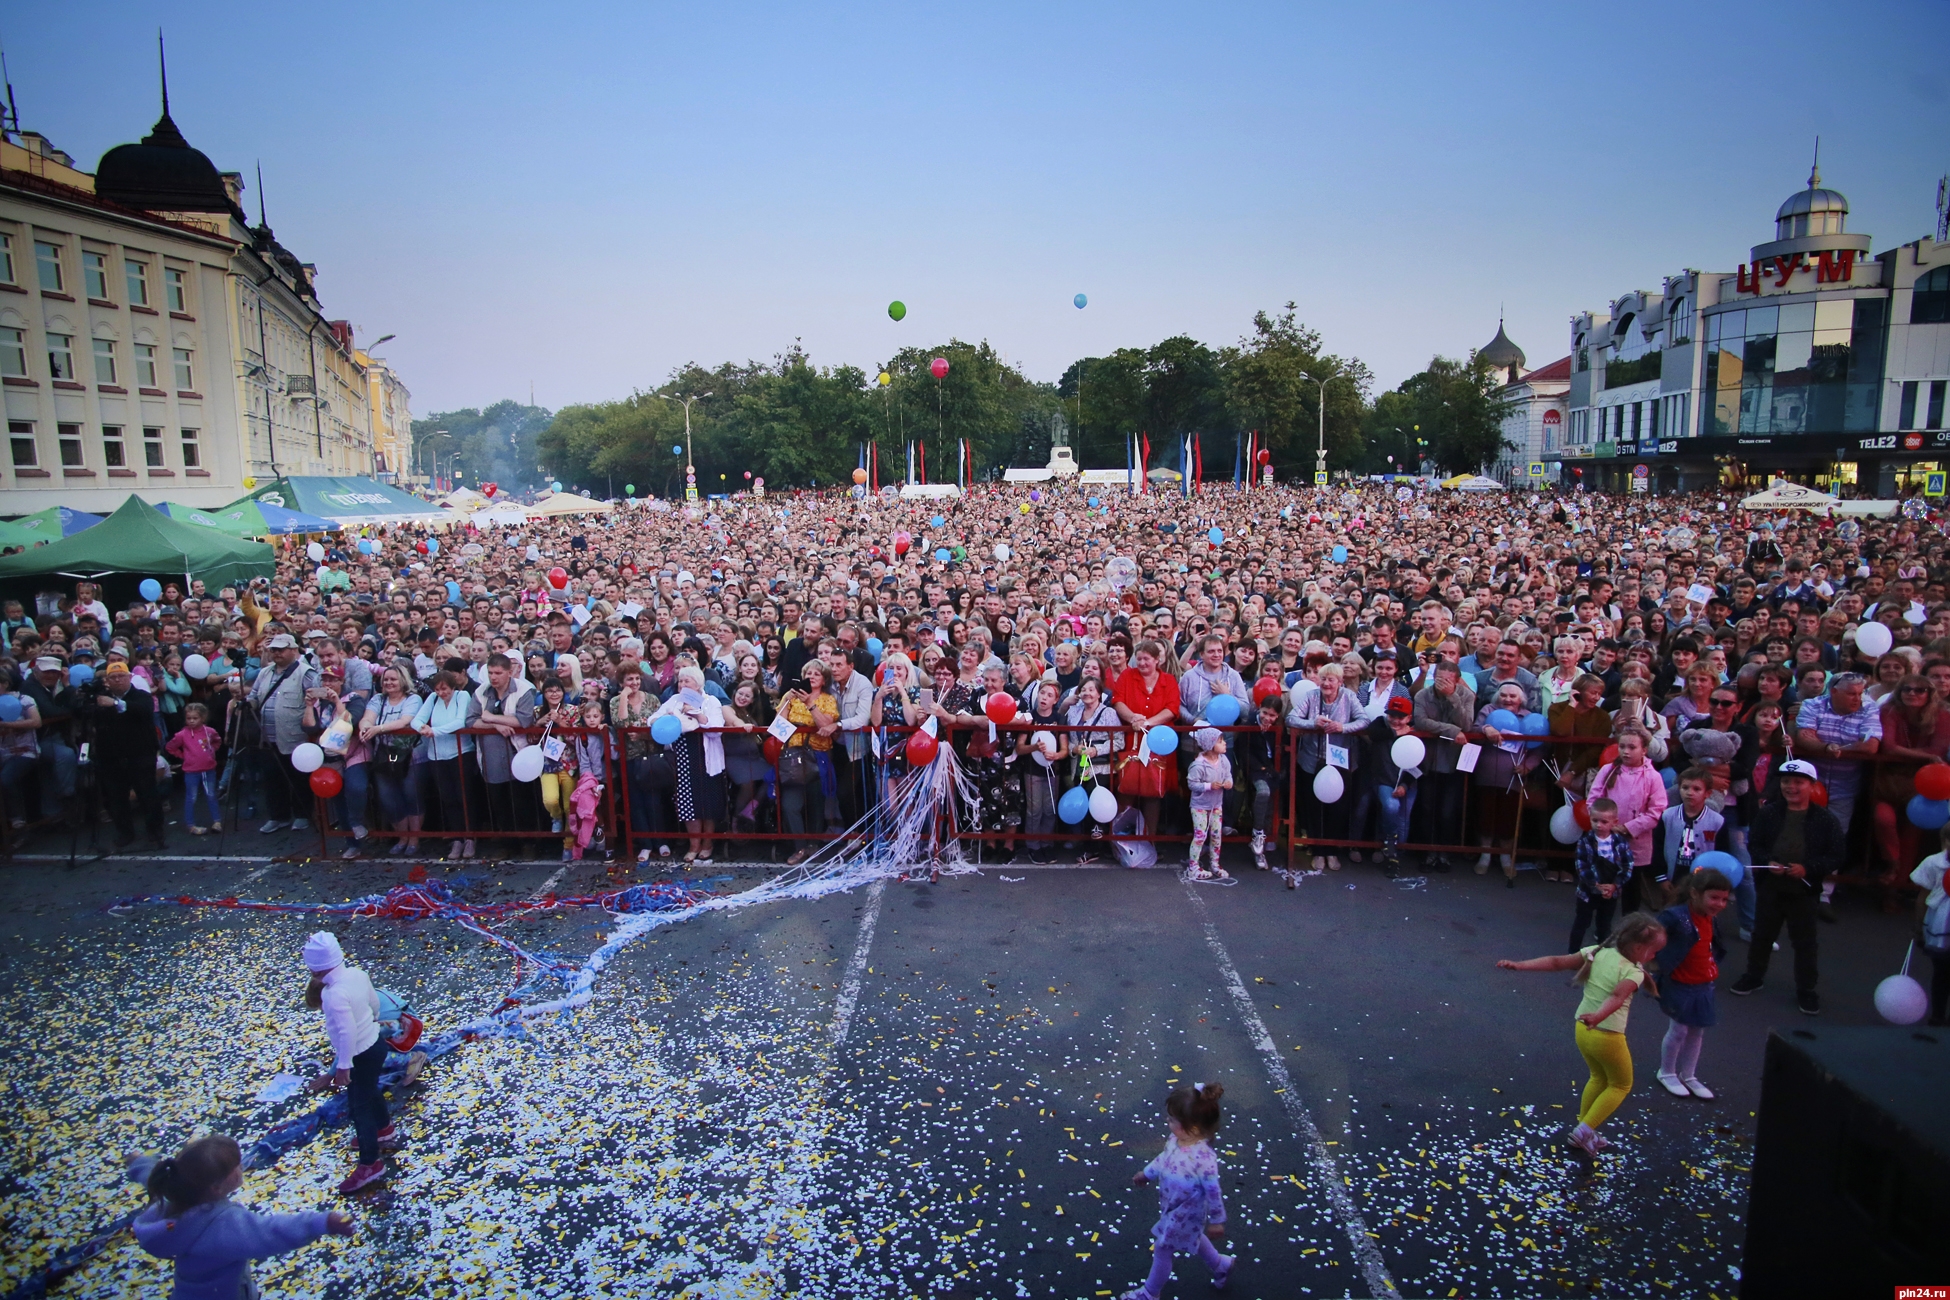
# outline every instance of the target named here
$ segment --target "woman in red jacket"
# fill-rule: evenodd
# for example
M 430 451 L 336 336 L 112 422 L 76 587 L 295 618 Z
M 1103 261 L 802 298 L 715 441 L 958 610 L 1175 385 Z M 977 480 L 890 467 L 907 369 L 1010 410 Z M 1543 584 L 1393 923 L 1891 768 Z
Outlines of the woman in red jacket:
M 1134 648 L 1131 667 L 1117 680 L 1112 702 L 1123 722 L 1142 733 L 1152 727 L 1170 725 L 1180 708 L 1178 680 L 1161 670 L 1164 651 L 1157 641 L 1145 640 Z M 1158 835 L 1163 796 L 1178 789 L 1178 769 L 1175 752 L 1152 756 L 1146 763 L 1127 756 L 1118 784 L 1121 802 L 1128 807 L 1142 800 L 1146 833 Z

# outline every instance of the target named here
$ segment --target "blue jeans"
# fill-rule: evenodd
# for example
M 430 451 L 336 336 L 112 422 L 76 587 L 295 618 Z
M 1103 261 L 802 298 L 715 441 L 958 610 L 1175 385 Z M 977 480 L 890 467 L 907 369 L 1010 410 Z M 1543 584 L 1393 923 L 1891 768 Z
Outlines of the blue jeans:
M 184 782 L 184 820 L 188 825 L 206 826 L 221 820 L 221 809 L 217 796 L 217 773 L 213 770 L 195 772 L 186 770 L 183 774 Z M 199 793 L 207 804 L 209 811 L 208 818 L 199 818 L 196 811 Z
M 343 790 L 330 801 L 331 814 L 343 829 L 365 830 L 365 817 L 370 779 L 370 763 L 356 763 L 343 768 Z
M 8 811 L 12 817 L 24 820 L 29 819 L 25 795 L 25 783 L 39 766 L 39 756 L 15 755 L 0 762 L 0 790 L 4 790 Z
M 62 814 L 75 793 L 77 773 L 77 756 L 75 750 L 60 737 L 48 735 L 41 738 L 39 763 L 42 771 L 41 794 L 42 816 L 52 818 Z
M 1403 797 L 1396 799 L 1393 786 L 1373 786 L 1375 800 L 1380 806 L 1380 838 L 1385 849 L 1392 849 L 1407 837 L 1410 819 L 1417 795 L 1417 785 L 1411 782 L 1405 785 Z

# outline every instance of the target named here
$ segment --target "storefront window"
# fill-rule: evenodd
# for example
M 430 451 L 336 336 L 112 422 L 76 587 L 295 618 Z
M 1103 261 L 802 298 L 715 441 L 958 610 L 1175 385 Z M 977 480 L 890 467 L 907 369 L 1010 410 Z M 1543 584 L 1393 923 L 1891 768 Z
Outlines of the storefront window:
M 1712 402 L 1711 433 L 1719 436 L 1819 434 L 1871 432 L 1876 428 L 1884 307 L 1882 299 L 1858 299 L 1750 308 L 1709 317 L 1705 384 Z

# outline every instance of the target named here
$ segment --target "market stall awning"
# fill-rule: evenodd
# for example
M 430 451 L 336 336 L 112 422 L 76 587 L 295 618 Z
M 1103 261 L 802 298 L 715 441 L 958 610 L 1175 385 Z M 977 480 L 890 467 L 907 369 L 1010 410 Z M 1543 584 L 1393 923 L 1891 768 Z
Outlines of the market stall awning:
M 100 524 L 105 517 L 63 506 L 56 506 L 10 521 L 14 526 L 32 531 L 47 540 L 74 535 Z
M 10 522 L 0 522 L 0 548 L 31 547 L 54 541 L 55 537 L 36 530 L 24 528 Z
M 169 502 L 160 503 L 159 508 L 175 520 L 196 526 L 212 528 L 230 537 L 249 538 L 338 531 L 341 525 L 329 519 L 256 501 L 246 500 L 212 511 L 206 511 Z
M 1471 475 L 1445 481 L 1442 486 L 1453 490 L 1467 492 L 1499 492 L 1505 490 L 1505 484 L 1483 475 Z
M 566 492 L 555 492 L 535 504 L 524 508 L 527 515 L 534 517 L 551 517 L 595 513 L 610 513 L 614 508 L 614 503 L 603 500 L 597 500 Z
M 509 503 L 493 505 L 466 516 L 466 522 L 478 526 L 493 526 L 516 527 L 524 525 L 529 521 L 531 509 Z
M 246 499 L 331 520 L 342 526 L 436 522 L 453 518 L 451 511 L 369 478 L 314 476 L 286 476 L 252 491 Z
M 92 579 L 114 574 L 200 578 L 213 587 L 274 574 L 274 554 L 270 545 L 231 538 L 211 528 L 180 522 L 133 495 L 110 516 L 83 532 L 0 559 L 0 578 L 55 575 Z
M 1749 509 L 1821 509 L 1836 504 L 1840 499 L 1812 488 L 1789 482 L 1779 482 L 1766 490 L 1741 500 L 1741 507 Z

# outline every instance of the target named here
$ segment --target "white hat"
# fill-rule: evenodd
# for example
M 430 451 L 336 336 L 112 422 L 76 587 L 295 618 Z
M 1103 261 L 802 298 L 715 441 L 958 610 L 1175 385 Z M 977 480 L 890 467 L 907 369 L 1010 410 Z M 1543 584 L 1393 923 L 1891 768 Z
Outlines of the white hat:
M 319 930 L 308 937 L 303 948 L 303 959 L 308 970 L 320 974 L 327 972 L 343 964 L 343 952 L 339 942 L 332 933 Z
M 1793 774 L 1815 780 L 1819 780 L 1819 774 L 1814 764 L 1806 760 L 1798 759 L 1792 759 L 1782 764 L 1779 770 L 1781 776 Z
M 281 633 L 272 637 L 269 641 L 265 643 L 266 648 L 274 650 L 281 649 L 297 648 L 297 643 L 290 635 Z

